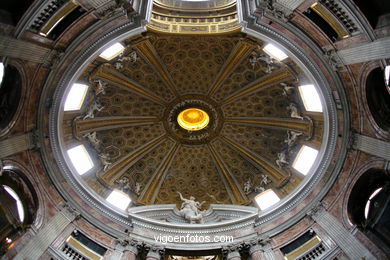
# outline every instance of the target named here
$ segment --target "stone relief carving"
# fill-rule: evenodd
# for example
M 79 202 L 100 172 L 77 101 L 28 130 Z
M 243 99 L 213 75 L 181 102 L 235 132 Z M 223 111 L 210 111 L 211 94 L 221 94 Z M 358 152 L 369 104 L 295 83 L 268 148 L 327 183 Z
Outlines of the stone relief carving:
M 291 118 L 295 118 L 303 120 L 304 118 L 301 116 L 297 106 L 293 103 L 290 103 L 288 107 L 287 105 L 287 109 L 291 111 L 290 114 Z
M 203 217 L 202 213 L 201 208 L 205 201 L 204 201 L 200 203 L 194 200 L 196 199 L 192 196 L 188 199 L 184 198 L 180 192 L 178 192 L 180 198 L 183 202 L 179 211 L 182 217 L 183 217 L 192 224 L 196 223 L 200 223 L 200 224 L 204 223 Z

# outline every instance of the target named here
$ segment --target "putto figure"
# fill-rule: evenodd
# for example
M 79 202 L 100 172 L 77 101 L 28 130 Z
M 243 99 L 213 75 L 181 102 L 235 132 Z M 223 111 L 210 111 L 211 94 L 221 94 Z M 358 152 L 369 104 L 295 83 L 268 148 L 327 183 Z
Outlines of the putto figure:
M 204 223 L 202 212 L 200 209 L 205 202 L 204 200 L 202 203 L 197 202 L 193 196 L 192 196 L 188 199 L 184 198 L 180 192 L 176 192 L 179 194 L 180 198 L 183 202 L 179 211 L 182 217 L 183 217 L 192 224 L 196 223 L 200 224 Z

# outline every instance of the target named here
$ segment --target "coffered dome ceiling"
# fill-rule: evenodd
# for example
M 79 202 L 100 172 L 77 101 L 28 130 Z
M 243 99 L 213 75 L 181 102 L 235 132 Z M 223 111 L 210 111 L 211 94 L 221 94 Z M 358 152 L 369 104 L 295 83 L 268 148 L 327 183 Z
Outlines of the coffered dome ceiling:
M 120 41 L 125 47 L 121 54 L 110 60 L 98 57 L 87 66 L 75 82 L 89 86 L 80 109 L 60 109 L 58 114 L 59 136 L 65 160 L 69 168 L 86 189 L 104 200 L 114 190 L 120 190 L 132 198 L 131 206 L 138 205 L 181 203 L 177 191 L 181 192 L 185 197 L 194 196 L 200 201 L 206 201 L 205 208 L 212 203 L 247 205 L 254 203 L 255 196 L 268 189 L 272 189 L 281 199 L 286 198 L 304 182 L 305 176 L 293 166 L 300 150 L 306 145 L 319 151 L 323 142 L 324 124 L 323 112 L 307 112 L 298 88 L 303 85 L 312 84 L 309 78 L 290 57 L 280 61 L 271 57 L 263 50 L 266 42 L 237 33 L 210 36 L 172 35 L 149 32 Z M 201 109 L 209 118 L 208 126 L 196 131 L 186 130 L 179 125 L 177 120 L 179 113 L 188 108 Z M 90 165 L 80 176 L 71 154 L 65 152 L 82 144 L 91 160 Z M 319 155 L 314 165 L 305 178 L 311 178 L 315 173 L 321 159 Z M 61 97 L 63 105 L 68 95 Z

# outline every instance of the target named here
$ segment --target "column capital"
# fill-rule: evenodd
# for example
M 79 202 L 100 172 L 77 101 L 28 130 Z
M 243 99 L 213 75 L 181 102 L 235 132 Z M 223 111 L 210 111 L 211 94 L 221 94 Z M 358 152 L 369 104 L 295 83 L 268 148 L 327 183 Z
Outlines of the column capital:
M 152 245 L 145 245 L 144 247 L 148 252 L 146 258 L 147 260 L 151 260 L 155 259 L 159 260 L 164 255 L 165 249 L 163 248 Z
M 319 202 L 313 206 L 307 213 L 307 215 L 315 221 L 320 217 L 326 212 L 326 210 L 322 203 Z
M 239 260 L 241 259 L 241 255 L 240 255 L 239 251 L 231 251 L 227 254 L 226 259 L 229 260 Z
M 258 244 L 250 246 L 249 251 L 250 255 L 254 254 L 256 252 L 260 252 L 258 251 L 262 252 L 263 251 L 263 247 L 261 245 Z
M 71 222 L 76 219 L 80 218 L 81 216 L 80 212 L 76 210 L 76 209 L 72 207 L 67 203 L 66 203 L 61 206 L 60 212 Z

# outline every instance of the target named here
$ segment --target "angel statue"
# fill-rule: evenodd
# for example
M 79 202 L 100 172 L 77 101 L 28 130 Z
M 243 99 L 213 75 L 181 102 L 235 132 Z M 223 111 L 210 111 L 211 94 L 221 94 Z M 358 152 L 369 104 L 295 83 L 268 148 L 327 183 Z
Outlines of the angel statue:
M 184 198 L 180 192 L 176 192 L 179 194 L 180 198 L 183 202 L 179 211 L 182 217 L 183 217 L 192 224 L 194 223 L 198 223 L 200 224 L 204 223 L 202 212 L 200 209 L 205 202 L 200 203 L 194 200 L 196 199 L 192 196 L 191 195 L 189 199 Z

